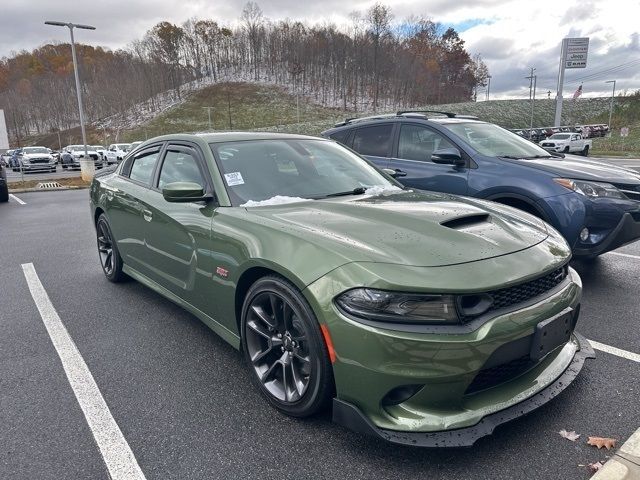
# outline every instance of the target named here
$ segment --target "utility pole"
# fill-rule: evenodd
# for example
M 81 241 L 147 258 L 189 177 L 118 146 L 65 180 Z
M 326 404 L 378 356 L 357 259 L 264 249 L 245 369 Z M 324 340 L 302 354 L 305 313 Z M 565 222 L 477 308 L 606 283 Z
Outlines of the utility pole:
M 208 110 L 208 118 L 209 130 L 212 131 L 213 129 L 212 119 L 211 114 L 211 109 L 215 108 L 214 107 L 208 106 L 204 107 L 201 108 Z
M 531 67 L 530 76 L 524 78 L 530 80 L 530 97 L 531 107 L 530 130 L 533 124 L 534 106 L 535 97 L 535 93 L 537 81 L 537 76 L 534 75 L 535 68 Z
M 614 103 L 615 93 L 616 84 L 616 80 L 611 80 L 613 81 L 605 81 L 605 83 L 612 83 L 613 85 L 611 100 L 610 104 L 609 125 L 608 123 L 610 135 L 612 134 L 612 129 L 611 125 L 612 119 L 612 115 Z
M 488 75 L 487 78 L 488 82 L 486 96 L 486 97 L 487 102 L 490 98 L 490 87 L 492 75 Z
M 95 169 L 95 165 L 92 159 L 90 159 L 88 153 L 83 108 L 81 90 L 76 53 L 73 30 L 74 28 L 91 30 L 95 30 L 95 27 L 88 25 L 77 24 L 54 21 L 45 21 L 44 23 L 48 25 L 57 26 L 68 27 L 70 32 L 72 55 L 73 64 L 79 113 L 79 117 L 84 148 L 84 158 L 80 161 L 81 169 L 81 175 L 84 181 L 88 181 L 92 179 Z

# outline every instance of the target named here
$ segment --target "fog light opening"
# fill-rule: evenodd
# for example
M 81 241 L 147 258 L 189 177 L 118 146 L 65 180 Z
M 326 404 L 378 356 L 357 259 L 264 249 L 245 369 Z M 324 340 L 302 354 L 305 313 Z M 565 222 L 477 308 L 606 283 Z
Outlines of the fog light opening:
M 388 392 L 382 400 L 382 406 L 388 406 L 397 405 L 406 401 L 411 397 L 417 393 L 422 387 L 422 385 L 403 385 L 393 389 Z
M 580 232 L 580 239 L 582 242 L 586 242 L 589 238 L 590 234 L 589 229 L 586 227 L 584 227 Z

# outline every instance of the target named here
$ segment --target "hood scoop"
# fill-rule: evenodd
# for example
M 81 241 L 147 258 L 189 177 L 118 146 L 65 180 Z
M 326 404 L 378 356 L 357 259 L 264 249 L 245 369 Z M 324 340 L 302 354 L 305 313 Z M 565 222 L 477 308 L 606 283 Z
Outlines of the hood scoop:
M 476 226 L 483 223 L 490 223 L 490 215 L 485 213 L 480 214 L 471 214 L 458 217 L 439 223 L 445 227 L 457 230 L 461 230 L 470 227 Z

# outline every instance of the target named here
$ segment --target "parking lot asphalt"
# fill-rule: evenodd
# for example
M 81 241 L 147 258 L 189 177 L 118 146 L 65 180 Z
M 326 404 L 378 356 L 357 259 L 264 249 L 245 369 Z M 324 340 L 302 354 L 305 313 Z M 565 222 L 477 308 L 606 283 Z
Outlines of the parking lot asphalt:
M 116 285 L 106 281 L 99 265 L 86 190 L 17 194 L 23 205 L 14 200 L 0 206 L 0 425 L 0 479 L 65 478 L 91 479 L 108 478 L 107 469 L 29 291 L 21 265 L 32 263 L 58 314 L 82 356 L 146 478 L 171 479 L 264 478 L 425 479 L 588 479 L 587 463 L 606 460 L 608 452 L 586 445 L 586 436 L 614 437 L 623 442 L 640 424 L 638 397 L 640 386 L 639 363 L 603 352 L 587 363 L 581 375 L 564 393 L 532 414 L 498 428 L 494 434 L 468 449 L 426 450 L 392 445 L 348 431 L 330 422 L 329 415 L 299 421 L 279 414 L 267 405 L 250 383 L 249 373 L 240 355 L 197 319 L 154 292 L 133 281 Z M 628 255 L 606 254 L 593 263 L 573 262 L 583 280 L 584 293 L 578 330 L 589 339 L 640 354 L 638 275 L 640 271 L 640 244 L 633 244 L 616 251 Z M 583 436 L 575 443 L 559 437 L 558 430 L 575 430 Z

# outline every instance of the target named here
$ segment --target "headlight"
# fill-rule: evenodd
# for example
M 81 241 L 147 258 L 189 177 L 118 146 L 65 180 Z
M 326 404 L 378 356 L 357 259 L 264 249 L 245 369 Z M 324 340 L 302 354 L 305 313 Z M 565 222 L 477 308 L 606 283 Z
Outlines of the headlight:
M 29 164 L 30 162 L 31 161 L 27 158 L 21 158 L 20 161 L 24 164 Z
M 446 295 L 418 294 L 386 291 L 364 288 L 356 288 L 343 293 L 336 298 L 336 302 L 341 309 L 354 316 L 367 320 L 374 320 L 401 323 L 459 323 L 454 296 Z
M 596 182 L 590 182 L 560 178 L 555 178 L 554 181 L 564 187 L 591 198 L 599 198 L 603 197 L 623 199 L 627 199 L 627 197 L 619 190 L 614 186 L 608 183 Z

